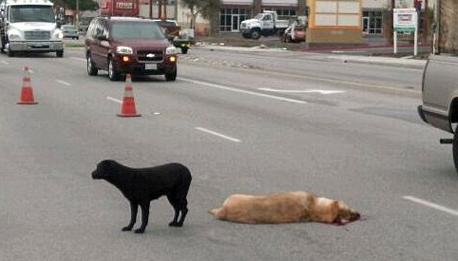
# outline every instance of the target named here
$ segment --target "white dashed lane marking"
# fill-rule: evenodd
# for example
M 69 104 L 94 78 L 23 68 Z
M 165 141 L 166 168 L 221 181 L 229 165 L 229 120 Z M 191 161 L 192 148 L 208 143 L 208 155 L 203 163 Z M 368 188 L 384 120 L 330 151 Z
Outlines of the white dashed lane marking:
M 55 80 L 58 84 L 59 83 L 66 86 L 71 86 L 71 84 L 67 82 L 62 80 L 57 79 Z
M 240 139 L 234 138 L 217 132 L 204 128 L 200 127 L 196 127 L 195 129 L 212 135 L 228 140 L 233 142 L 240 143 L 241 141 Z
M 108 96 L 107 95 L 106 99 L 117 103 L 122 104 L 122 101 L 118 99 Z
M 458 216 L 458 211 L 441 205 L 425 200 L 416 197 L 410 196 L 404 196 L 403 198 L 406 200 L 408 200 L 424 206 L 438 210 L 455 216 Z

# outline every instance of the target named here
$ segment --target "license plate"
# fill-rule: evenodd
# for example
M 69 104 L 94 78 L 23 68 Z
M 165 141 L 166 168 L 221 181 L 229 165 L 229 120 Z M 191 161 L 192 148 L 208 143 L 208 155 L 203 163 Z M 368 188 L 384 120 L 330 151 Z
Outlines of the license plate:
M 145 70 L 157 70 L 157 64 L 145 64 Z

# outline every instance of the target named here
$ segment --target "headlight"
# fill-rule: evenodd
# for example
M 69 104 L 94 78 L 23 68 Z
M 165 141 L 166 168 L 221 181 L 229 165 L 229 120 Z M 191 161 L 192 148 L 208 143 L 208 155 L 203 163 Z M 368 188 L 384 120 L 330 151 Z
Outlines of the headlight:
M 57 29 L 53 32 L 55 33 L 53 34 L 55 39 L 63 39 L 63 32 L 61 30 Z
M 123 46 L 119 46 L 116 48 L 116 52 L 119 54 L 133 54 L 133 49 L 130 47 Z
M 177 48 L 173 47 L 175 46 L 169 46 L 171 47 L 167 47 L 166 51 L 166 55 L 171 55 L 176 54 L 178 53 Z
M 21 40 L 21 36 L 20 32 L 15 30 L 12 30 L 8 32 L 8 39 L 13 41 L 16 40 Z

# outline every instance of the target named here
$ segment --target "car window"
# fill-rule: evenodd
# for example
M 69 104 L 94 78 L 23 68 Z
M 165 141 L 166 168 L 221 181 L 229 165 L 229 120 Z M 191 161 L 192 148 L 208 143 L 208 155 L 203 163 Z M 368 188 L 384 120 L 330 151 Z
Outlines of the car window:
M 166 39 L 160 28 L 156 23 L 152 22 L 153 23 L 141 22 L 119 22 L 113 24 L 111 29 L 112 37 L 115 39 L 155 39 L 159 40 Z
M 95 38 L 95 28 L 98 21 L 98 19 L 93 19 L 90 24 L 87 31 L 87 36 L 91 38 Z

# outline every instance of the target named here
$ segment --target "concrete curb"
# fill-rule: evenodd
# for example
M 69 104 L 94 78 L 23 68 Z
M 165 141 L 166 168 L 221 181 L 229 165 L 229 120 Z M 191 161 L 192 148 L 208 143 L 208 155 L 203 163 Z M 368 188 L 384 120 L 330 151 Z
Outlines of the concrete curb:
M 399 67 L 405 67 L 415 69 L 423 69 L 426 64 L 426 60 L 405 59 L 399 58 L 382 57 L 360 56 L 356 56 L 341 55 L 337 56 L 328 56 L 327 58 L 331 60 L 342 61 L 342 62 L 370 64 Z

